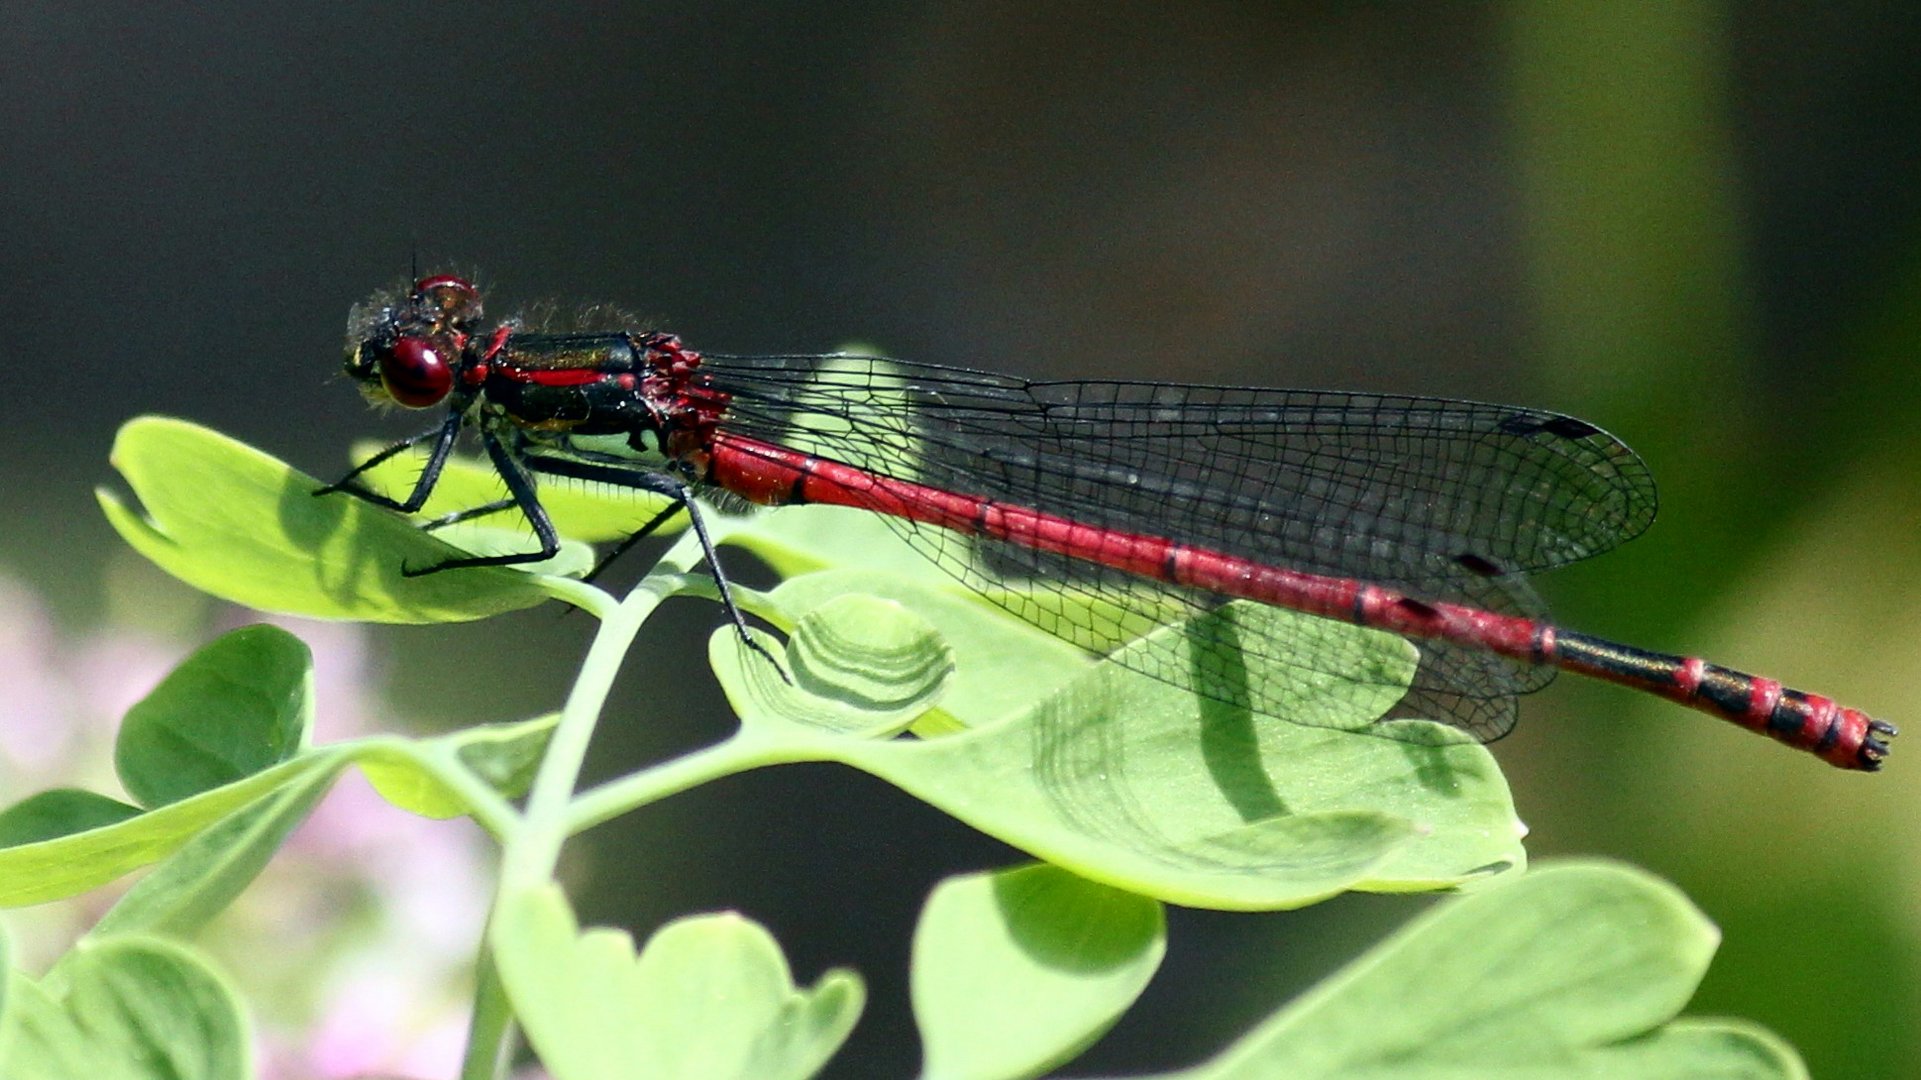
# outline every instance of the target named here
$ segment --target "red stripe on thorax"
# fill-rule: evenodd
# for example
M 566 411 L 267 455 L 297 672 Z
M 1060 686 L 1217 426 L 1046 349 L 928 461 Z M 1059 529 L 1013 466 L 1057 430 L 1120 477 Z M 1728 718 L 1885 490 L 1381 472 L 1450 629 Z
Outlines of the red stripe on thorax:
M 589 368 L 561 368 L 551 369 L 523 368 L 502 364 L 494 364 L 490 370 L 493 375 L 513 381 L 551 387 L 577 386 L 599 382 L 609 377 L 611 373 Z

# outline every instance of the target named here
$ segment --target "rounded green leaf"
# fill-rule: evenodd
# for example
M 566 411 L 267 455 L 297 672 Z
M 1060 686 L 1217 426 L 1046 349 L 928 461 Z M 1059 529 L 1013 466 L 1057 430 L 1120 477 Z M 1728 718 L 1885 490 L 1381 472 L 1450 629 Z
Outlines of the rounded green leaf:
M 896 708 L 925 697 L 952 671 L 952 656 L 931 625 L 900 604 L 869 595 L 849 594 L 809 611 L 794 629 L 788 647 L 793 676 L 801 688 L 818 696 L 834 696 L 879 709 Z
M 118 823 L 140 815 L 142 809 L 93 792 L 78 789 L 62 788 L 38 793 L 0 812 L 0 848 L 55 839 L 77 833 Z
M 1523 833 L 1499 770 L 1485 749 L 1450 728 L 1405 721 L 1383 730 L 1375 721 L 1399 699 L 1417 654 L 1399 637 L 1256 604 L 1233 603 L 1194 622 L 1153 629 L 1147 610 L 1135 614 L 1146 636 L 1101 663 L 968 594 L 893 575 L 829 571 L 790 580 L 770 595 L 787 617 L 815 610 L 852 591 L 894 600 L 934 626 L 952 649 L 956 669 L 939 707 L 914 723 L 917 734 L 946 733 L 923 742 L 865 740 L 806 746 L 802 756 L 831 757 L 873 773 L 1013 845 L 1092 879 L 1173 902 L 1223 908 L 1298 907 L 1346 889 L 1398 891 L 1443 887 L 1521 866 Z M 1172 651 L 1186 651 L 1198 671 L 1243 671 L 1262 686 L 1264 709 L 1310 714 L 1314 724 L 1298 724 L 1194 695 L 1135 669 Z M 780 711 L 768 701 L 793 690 L 719 634 L 709 652 L 723 686 L 744 715 Z M 1308 653 L 1297 662 L 1241 655 L 1231 644 L 1250 636 L 1297 643 Z
M 780 609 L 798 618 L 854 594 L 888 601 L 912 613 L 936 631 L 952 657 L 953 670 L 940 696 L 938 713 L 945 723 L 916 722 L 915 731 L 923 734 L 989 724 L 1030 707 L 1034 701 L 1086 672 L 1093 662 L 1083 651 L 984 602 L 910 550 L 905 551 L 918 564 L 919 576 L 872 570 L 829 570 L 801 575 L 782 582 L 770 595 Z M 789 511 L 784 510 L 765 519 L 771 524 Z M 795 510 L 832 509 L 804 507 Z M 900 543 L 888 532 L 890 542 Z
M 559 715 L 555 713 L 525 721 L 478 725 L 424 741 L 423 746 L 432 756 L 441 748 L 452 748 L 460 767 L 468 769 L 505 798 L 515 798 L 527 792 Z M 393 753 L 377 746 L 356 752 L 356 763 L 376 791 L 393 806 L 422 816 L 442 819 L 464 815 L 471 809 L 466 800 L 434 773 L 418 755 Z
M 462 764 L 504 797 L 517 798 L 528 791 L 544 755 L 549 740 L 560 718 L 560 713 L 550 713 L 532 719 L 477 725 L 441 736 L 436 741 L 453 747 Z
M 1231 604 L 1190 624 L 1163 628 L 1098 664 L 1027 711 L 996 724 L 921 742 L 852 742 L 825 751 L 891 782 L 1010 844 L 1089 878 L 1175 903 L 1238 909 L 1296 907 L 1348 889 L 1387 891 L 1442 887 L 1519 865 L 1521 833 L 1503 778 L 1485 748 L 1434 724 L 1397 724 L 1390 739 L 1367 727 L 1400 698 L 1385 670 L 1411 671 L 1412 653 L 1401 639 L 1320 619 L 1294 633 L 1290 622 L 1310 617 L 1260 605 Z M 1312 633 L 1331 651 L 1341 636 L 1354 651 L 1352 679 L 1284 667 L 1249 672 L 1272 688 L 1295 680 L 1296 705 L 1331 727 L 1294 724 L 1200 697 L 1133 671 L 1130 649 L 1163 656 L 1180 641 L 1213 650 L 1237 633 L 1291 641 Z M 1205 625 L 1206 620 L 1232 620 L 1233 634 Z
M 5 1069 L 7 1080 L 152 1080 L 158 1076 L 205 1080 L 248 1080 L 252 1075 L 250 1029 L 233 989 L 202 958 L 181 944 L 151 938 L 120 936 L 82 941 L 57 967 L 47 982 L 64 984 L 65 994 L 57 995 L 16 976 L 10 994 Z
M 1193 1077 L 1324 1077 L 1393 1076 L 1398 1078 L 1675 1076 L 1796 1077 L 1804 1074 L 1798 1061 L 1776 1040 L 1739 1025 L 1691 1023 L 1663 1028 L 1690 999 L 1719 941 L 1716 929 L 1676 888 L 1639 870 L 1611 864 L 1573 864 L 1541 870 L 1438 906 L 1254 1030 L 1218 1058 L 1183 1075 Z
M 549 598 L 540 575 L 500 568 L 465 569 L 409 578 L 402 569 L 427 566 L 465 554 L 400 516 L 345 494 L 314 497 L 321 484 L 267 455 L 198 425 L 170 418 L 144 417 L 127 422 L 118 433 L 111 459 L 140 502 L 144 514 L 104 488 L 96 493 L 109 521 L 131 546 L 178 578 L 213 595 L 258 609 L 325 618 L 397 623 L 420 623 L 471 620 L 535 605 Z M 591 564 L 591 552 L 571 544 L 548 570 L 576 573 Z
M 1165 952 L 1165 922 L 1160 905 L 1147 898 L 1081 879 L 1055 867 L 1041 865 L 948 879 L 936 888 L 924 908 L 915 933 L 911 977 L 914 1012 L 924 1048 L 923 1076 L 935 1080 L 1034 1076 L 1070 1059 L 1106 1030 L 1136 999 L 1156 971 Z
M 124 787 L 141 804 L 155 808 L 241 779 L 294 757 L 306 743 L 313 707 L 311 653 L 297 637 L 272 625 L 257 625 L 234 630 L 193 653 L 126 714 L 116 739 L 115 766 Z
M 744 725 L 794 723 L 810 730 L 869 737 L 894 733 L 938 700 L 954 667 L 951 652 L 932 625 L 899 603 L 872 596 L 844 594 L 801 614 L 786 644 L 786 666 L 791 682 L 762 658 L 743 647 L 733 626 L 722 626 L 710 639 L 709 658 Z
M 534 1049 L 555 1080 L 627 1080 L 632 1077 L 699 1080 L 777 1080 L 812 1076 L 842 1043 L 858 1017 L 864 998 L 860 980 L 848 970 L 829 971 L 812 989 L 797 989 L 777 944 L 760 926 L 732 913 L 676 920 L 656 933 L 637 957 L 629 934 L 605 928 L 582 932 L 558 887 L 544 886 L 507 896 L 494 920 L 490 940 L 505 989 Z

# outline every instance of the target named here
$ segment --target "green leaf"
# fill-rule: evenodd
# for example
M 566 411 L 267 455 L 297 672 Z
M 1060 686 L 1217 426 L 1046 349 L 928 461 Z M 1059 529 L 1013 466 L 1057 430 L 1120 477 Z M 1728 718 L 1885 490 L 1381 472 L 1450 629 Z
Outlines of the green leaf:
M 925 742 L 842 740 L 816 751 L 882 777 L 987 833 L 1088 878 L 1186 906 L 1257 910 L 1301 906 L 1347 889 L 1399 891 L 1450 886 L 1519 865 L 1521 828 L 1499 771 L 1485 749 L 1449 729 L 1418 723 L 1397 723 L 1390 739 L 1367 727 L 1401 696 L 1389 672 L 1411 673 L 1413 652 L 1396 637 L 1260 605 L 1230 604 L 1193 622 L 1161 629 L 1090 668 L 1041 702 L 1010 718 Z M 1267 690 L 1273 708 L 1307 710 L 1321 726 L 1289 723 L 1198 697 L 1132 669 L 1174 649 L 1215 650 L 1236 635 L 1279 641 L 1319 636 L 1322 661 L 1352 649 L 1352 678 L 1307 672 L 1254 656 L 1236 657 Z M 730 674 L 722 672 L 731 698 L 740 699 Z M 1196 653 L 1196 666 L 1225 664 Z M 968 659 L 957 647 L 962 680 Z
M 761 658 L 745 650 L 733 626 L 720 627 L 709 640 L 710 662 L 721 677 L 744 725 L 791 724 L 813 730 L 865 737 L 892 734 L 927 709 L 940 695 L 953 669 L 953 656 L 932 626 L 904 605 L 868 595 L 846 594 L 814 607 L 800 617 L 786 645 L 786 665 L 793 678 L 791 683 Z
M 318 770 L 235 812 L 197 835 L 140 881 L 96 924 L 93 934 L 145 931 L 180 936 L 191 934 L 224 909 L 263 869 L 288 836 L 308 815 L 331 787 L 335 775 Z
M 96 493 L 109 521 L 129 544 L 174 576 L 218 597 L 258 609 L 317 617 L 397 623 L 422 623 L 471 620 L 539 604 L 548 597 L 541 575 L 500 568 L 476 568 L 408 578 L 402 569 L 427 566 L 465 554 L 402 517 L 345 494 L 314 497 L 321 484 L 277 460 L 198 425 L 168 418 L 140 417 L 121 427 L 111 458 L 144 508 L 144 515 L 107 489 Z M 554 564 L 541 567 L 555 573 L 577 572 L 591 565 L 591 551 L 570 544 Z
M 212 915 L 251 879 L 342 770 L 356 761 L 385 784 L 385 794 L 404 808 L 443 817 L 465 812 L 469 808 L 420 761 L 393 749 L 399 740 L 385 737 L 307 750 L 288 762 L 143 813 L 109 810 L 112 801 L 78 792 L 37 797 L 0 815 L 0 833 L 12 814 L 23 831 L 34 827 L 64 802 L 92 808 L 77 813 L 99 813 L 100 824 L 43 839 L 22 838 L 12 847 L 0 847 L 0 907 L 27 906 L 80 893 L 181 851 L 176 860 L 128 895 L 129 911 L 109 915 L 114 925 L 179 929 Z M 544 717 L 513 724 L 491 725 L 441 736 L 424 744 L 429 755 L 445 753 L 510 798 L 523 790 L 556 718 Z M 81 819 L 71 814 L 55 819 L 69 825 Z
M 142 814 L 141 808 L 95 793 L 78 789 L 62 788 L 38 793 L 0 812 L 0 848 L 54 839 L 127 820 Z
M 933 627 L 951 654 L 953 669 L 941 692 L 937 714 L 944 722 L 917 721 L 914 730 L 923 735 L 989 724 L 1032 706 L 1033 702 L 1089 671 L 1092 661 L 1083 651 L 986 603 L 909 549 L 919 572 L 918 577 L 873 570 L 832 570 L 806 574 L 782 582 L 769 596 L 780 609 L 799 619 L 852 593 L 893 602 Z M 774 522 L 788 511 L 767 518 Z M 889 542 L 899 543 L 888 531 Z
M 924 1049 L 923 1076 L 999 1078 L 1038 1075 L 1072 1058 L 1114 1023 L 1146 987 L 1165 953 L 1165 922 L 1160 905 L 1149 899 L 1078 878 L 1058 868 L 1040 865 L 949 879 L 937 887 L 924 908 L 915 934 L 911 975 L 913 1006 Z
M 55 838 L 0 849 L 0 907 L 26 906 L 79 894 L 170 855 L 201 831 L 239 808 L 312 774 L 336 775 L 349 759 L 338 752 L 315 751 L 253 776 L 118 822 Z
M 760 926 L 731 913 L 676 920 L 655 934 L 638 958 L 628 933 L 605 928 L 581 932 L 559 888 L 545 886 L 507 896 L 495 920 L 490 939 L 503 983 L 530 1042 L 555 1080 L 626 1080 L 630 1077 L 769 1080 L 812 1076 L 840 1046 L 856 1020 L 865 997 L 858 976 L 844 970 L 829 971 L 810 990 L 797 989 L 777 944 Z
M 63 983 L 67 992 L 54 996 L 17 973 L 10 979 L 6 1080 L 153 1080 L 166 1077 L 197 1080 L 247 1080 L 251 1075 L 251 1032 L 233 990 L 208 964 L 183 945 L 155 939 L 125 936 L 83 940 L 56 968 L 49 980 Z
M 479 725 L 423 741 L 421 748 L 431 761 L 443 749 L 452 749 L 459 762 L 504 797 L 515 798 L 526 792 L 538 767 L 559 713 L 524 721 Z M 471 809 L 461 796 L 441 781 L 418 755 L 389 753 L 375 747 L 357 755 L 357 764 L 379 794 L 395 807 L 429 818 L 452 818 L 466 813 Z
M 666 497 L 632 489 L 545 475 L 536 475 L 540 502 L 561 535 L 588 542 L 624 539 L 668 504 Z M 500 500 L 509 494 L 491 464 L 481 458 L 450 457 L 433 492 L 420 513 L 428 519 Z M 361 476 L 368 488 L 400 500 L 410 493 L 428 454 L 418 447 L 394 456 Z M 385 447 L 380 443 L 356 443 L 353 456 L 356 462 L 370 458 Z M 668 536 L 687 527 L 683 514 L 661 525 L 655 535 Z M 510 522 L 520 521 L 517 511 L 503 511 L 499 519 Z
M 439 737 L 436 741 L 452 746 L 462 763 L 505 798 L 517 798 L 528 791 L 543 759 L 548 742 L 561 716 L 556 712 L 527 720 L 476 725 Z
M 1728 1021 L 1668 1023 L 1690 999 L 1719 941 L 1715 927 L 1672 886 L 1639 870 L 1611 864 L 1570 864 L 1539 871 L 1436 907 L 1263 1024 L 1217 1058 L 1183 1077 L 1289 1077 L 1502 1078 L 1649 1076 L 1784 1078 L 1806 1075 L 1793 1053 L 1765 1032 Z
M 715 540 L 750 551 L 786 579 L 834 568 L 856 568 L 864 574 L 886 574 L 915 579 L 939 579 L 953 589 L 963 588 L 902 539 L 886 516 L 862 510 L 828 506 L 791 506 L 756 514 L 747 519 L 721 519 Z
M 115 765 L 123 786 L 144 806 L 157 807 L 239 780 L 294 757 L 306 744 L 313 708 L 311 655 L 305 644 L 288 632 L 267 624 L 234 630 L 195 652 L 127 713 L 116 739 Z

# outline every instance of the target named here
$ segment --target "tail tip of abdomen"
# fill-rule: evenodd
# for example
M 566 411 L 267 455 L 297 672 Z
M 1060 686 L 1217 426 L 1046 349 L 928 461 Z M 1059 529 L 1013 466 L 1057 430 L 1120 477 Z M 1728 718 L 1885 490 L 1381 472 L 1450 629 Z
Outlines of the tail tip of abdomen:
M 1890 723 L 1866 717 L 1868 734 L 1863 738 L 1858 755 L 1863 763 L 1862 768 L 1872 771 L 1879 769 L 1882 763 L 1891 751 L 1890 741 L 1899 734 L 1898 729 Z
M 1878 771 L 1891 751 L 1891 741 L 1899 732 L 1894 725 L 1868 716 L 1855 709 L 1841 709 L 1831 722 L 1832 739 L 1823 739 L 1824 744 L 1817 751 L 1825 759 L 1838 767 L 1863 771 Z

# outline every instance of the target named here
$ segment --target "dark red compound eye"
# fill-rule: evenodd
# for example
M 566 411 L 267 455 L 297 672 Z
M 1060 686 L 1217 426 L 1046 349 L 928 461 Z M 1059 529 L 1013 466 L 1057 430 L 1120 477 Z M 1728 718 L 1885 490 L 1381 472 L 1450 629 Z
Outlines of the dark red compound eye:
M 383 387 L 393 400 L 407 408 L 424 408 L 437 404 L 450 393 L 454 378 L 452 369 L 432 342 L 427 337 L 403 336 L 389 349 L 379 355 L 379 369 Z

